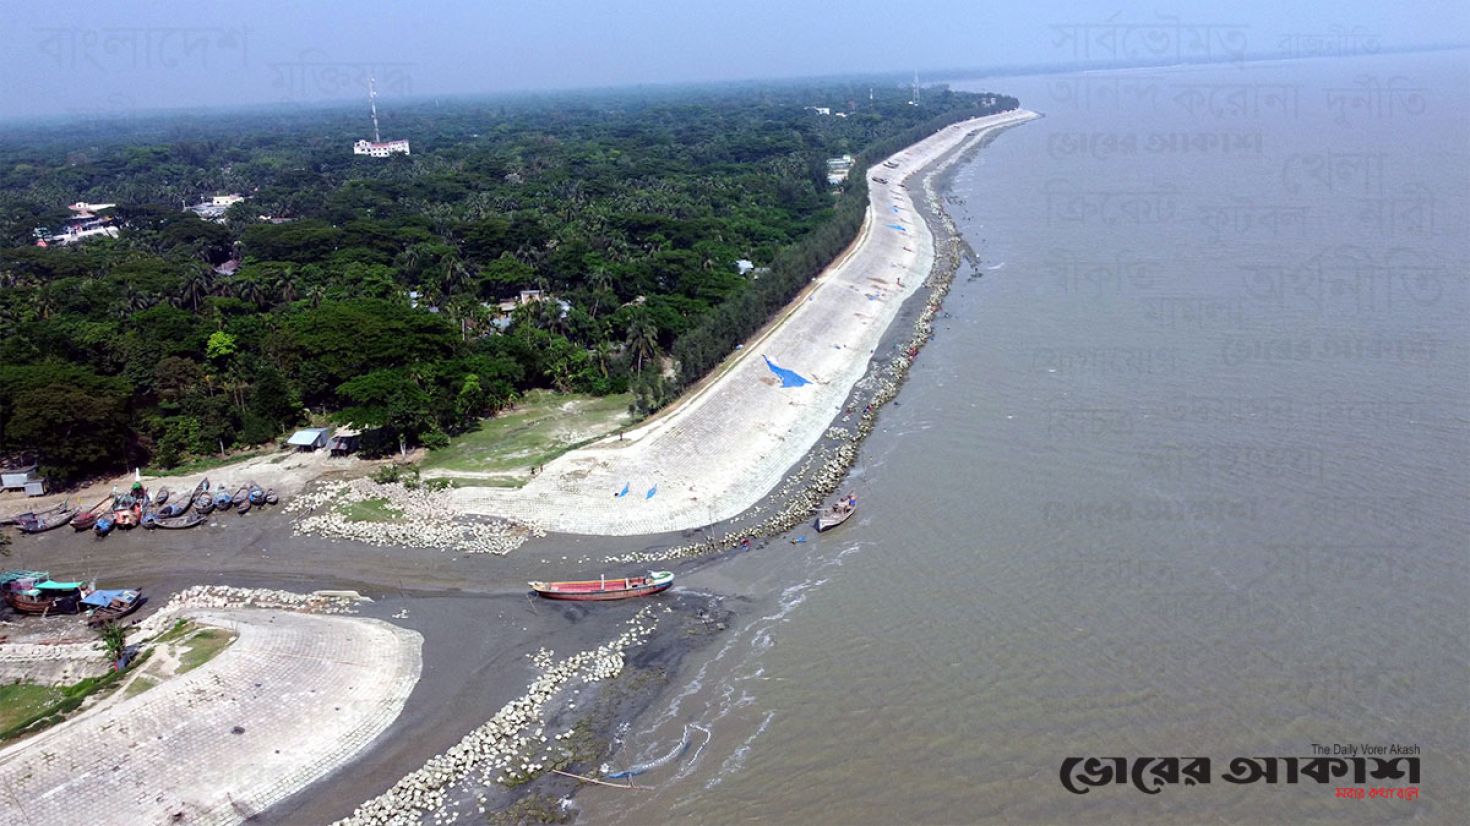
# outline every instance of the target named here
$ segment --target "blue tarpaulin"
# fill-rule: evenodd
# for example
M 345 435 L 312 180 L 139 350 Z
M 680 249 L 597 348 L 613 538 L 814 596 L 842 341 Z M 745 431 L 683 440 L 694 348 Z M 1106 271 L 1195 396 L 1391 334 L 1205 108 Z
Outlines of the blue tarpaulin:
M 778 366 L 769 359 L 769 357 L 762 355 L 770 370 L 782 380 L 782 387 L 798 387 L 810 383 L 810 381 L 796 372 Z
M 121 589 L 114 590 L 100 590 L 94 591 L 86 596 L 82 601 L 84 604 L 102 607 L 109 605 L 115 599 L 124 596 L 128 591 Z
M 645 499 L 651 499 L 657 492 L 657 486 L 656 484 L 651 488 L 649 489 L 645 496 Z
M 615 497 L 623 497 L 627 495 L 630 489 L 630 484 L 626 482 L 621 491 L 615 494 L 614 493 Z
M 892 228 L 901 232 L 906 232 L 906 228 L 904 226 L 897 224 L 890 224 L 886 226 Z

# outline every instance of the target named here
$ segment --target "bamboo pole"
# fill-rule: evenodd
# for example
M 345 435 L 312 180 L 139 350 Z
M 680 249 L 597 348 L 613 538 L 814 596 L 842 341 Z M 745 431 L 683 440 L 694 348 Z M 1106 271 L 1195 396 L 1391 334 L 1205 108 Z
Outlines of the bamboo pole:
M 560 770 L 552 769 L 554 773 L 578 779 L 587 782 L 609 787 L 622 789 L 645 790 L 654 790 L 650 787 L 633 785 L 631 781 L 626 785 L 616 784 Z

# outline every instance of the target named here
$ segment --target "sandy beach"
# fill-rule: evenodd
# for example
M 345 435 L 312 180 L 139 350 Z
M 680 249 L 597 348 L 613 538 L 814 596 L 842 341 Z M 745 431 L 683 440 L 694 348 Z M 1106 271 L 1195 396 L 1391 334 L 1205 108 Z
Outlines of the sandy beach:
M 835 417 L 905 300 L 921 288 L 935 260 L 934 234 L 915 210 L 905 182 L 953 149 L 983 140 L 990 132 L 1038 117 L 1025 109 L 955 123 L 869 169 L 870 204 L 856 242 L 822 273 L 780 320 L 743 346 L 716 370 L 717 378 L 695 388 L 670 409 L 640 427 L 571 452 L 546 465 L 536 478 L 520 489 L 459 488 L 453 494 L 462 511 L 528 521 L 558 533 L 626 536 L 685 530 L 728 519 L 747 510 L 778 485 L 784 474 L 814 446 Z M 787 387 L 771 365 L 796 373 L 808 383 Z

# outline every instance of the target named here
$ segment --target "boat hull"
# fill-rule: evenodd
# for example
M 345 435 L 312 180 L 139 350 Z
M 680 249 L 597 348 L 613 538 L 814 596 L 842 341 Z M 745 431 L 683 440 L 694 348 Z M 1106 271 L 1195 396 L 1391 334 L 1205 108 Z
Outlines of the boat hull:
M 32 534 L 50 531 L 70 523 L 75 516 L 75 511 L 63 511 L 57 515 L 18 523 L 18 527 L 23 533 Z
M 650 596 L 668 589 L 673 584 L 673 574 L 666 572 L 655 572 L 649 577 L 630 577 L 611 580 L 560 582 L 529 582 L 533 591 L 543 598 L 564 601 L 607 601 Z
M 31 597 L 15 592 L 6 592 L 5 601 L 15 612 L 30 615 L 73 614 L 77 613 L 81 595 L 74 593 L 51 597 Z
M 840 513 L 833 513 L 829 512 L 824 514 L 816 520 L 815 529 L 819 532 L 824 532 L 837 527 L 852 517 L 856 511 L 856 507 L 847 511 Z

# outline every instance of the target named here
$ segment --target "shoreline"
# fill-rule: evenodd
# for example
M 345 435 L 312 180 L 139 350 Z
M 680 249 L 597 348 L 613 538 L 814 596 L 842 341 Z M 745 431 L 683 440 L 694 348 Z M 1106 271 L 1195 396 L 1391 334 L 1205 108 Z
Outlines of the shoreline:
M 1000 130 L 1038 117 L 1035 113 L 1020 109 L 952 124 L 867 170 L 872 177 L 895 176 L 889 184 L 870 183 L 868 209 L 858 239 L 780 314 L 774 326 L 765 328 L 715 370 L 713 382 L 697 387 L 668 410 L 617 438 L 609 437 L 566 454 L 545 466 L 535 479 L 520 489 L 459 488 L 450 492 L 462 512 L 510 519 L 564 535 L 632 537 L 692 530 L 735 518 L 755 507 L 811 452 L 843 409 L 843 401 L 870 370 L 870 363 L 908 299 L 919 293 L 939 256 L 934 229 L 920 215 L 904 183 L 933 173 L 936 163 Z M 809 384 L 783 389 L 759 356 L 802 375 Z
M 120 534 L 100 543 L 57 534 L 40 535 L 16 546 L 15 562 L 31 561 L 46 567 L 90 572 L 104 569 L 155 594 L 203 583 L 302 589 L 327 587 L 354 588 L 375 597 L 361 612 L 423 634 L 423 676 L 397 719 L 344 769 L 298 790 L 257 816 L 262 822 L 325 822 L 350 816 L 358 804 L 371 799 L 452 748 L 537 679 L 526 657 L 540 647 L 574 652 L 598 648 L 642 604 L 572 607 L 527 600 L 520 580 L 546 577 L 549 564 L 558 579 L 574 571 L 603 571 L 608 554 L 660 554 L 683 577 L 729 560 L 740 538 L 794 500 L 813 496 L 824 450 L 856 458 L 857 442 L 848 436 L 828 436 L 844 405 L 873 396 L 879 380 L 924 321 L 934 295 L 925 285 L 945 289 L 966 252 L 945 219 L 941 200 L 931 188 L 968 153 L 990 141 L 1003 127 L 965 136 L 919 171 L 927 192 L 911 203 L 936 243 L 934 281 L 920 277 L 905 300 L 897 303 L 880 339 L 859 362 L 860 376 L 822 423 L 816 444 L 782 474 L 779 484 L 734 518 L 719 525 L 633 536 L 554 535 L 533 539 L 509 557 L 469 556 L 445 550 L 373 545 L 293 534 L 291 515 L 276 511 L 225 520 L 194 532 L 164 535 Z M 652 705 L 684 657 L 712 641 L 725 624 L 711 619 L 739 609 L 750 597 L 676 587 L 669 602 L 675 613 L 627 655 L 630 668 L 622 678 L 582 691 L 586 699 L 603 690 L 617 697 L 616 709 L 580 701 L 579 711 L 559 704 L 546 707 L 546 730 L 590 712 L 602 738 Z M 545 776 L 511 790 L 494 784 L 489 795 L 506 806 L 539 794 L 570 795 L 580 782 L 560 776 Z M 845 466 L 825 483 L 835 488 L 846 472 Z

